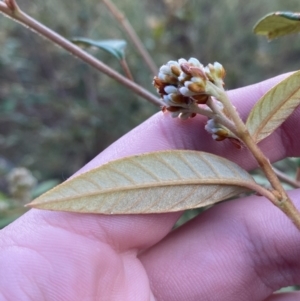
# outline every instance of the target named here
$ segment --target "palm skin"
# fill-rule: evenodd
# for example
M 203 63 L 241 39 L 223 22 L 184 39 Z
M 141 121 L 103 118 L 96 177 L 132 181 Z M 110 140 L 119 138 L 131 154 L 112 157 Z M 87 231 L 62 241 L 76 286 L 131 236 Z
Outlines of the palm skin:
M 300 235 L 288 218 L 263 197 L 253 196 L 217 205 L 178 229 L 170 231 L 181 213 L 172 213 L 145 215 L 129 215 L 111 216 L 31 210 L 9 226 L 0 232 L 0 301 L 22 300 L 111 301 L 170 301 L 195 300 L 252 301 L 267 300 L 279 301 L 298 300 L 300 296 L 293 294 L 271 295 L 274 291 L 282 287 L 300 282 L 299 254 L 300 250 Z M 256 167 L 256 163 L 246 150 L 237 150 L 228 142 L 215 143 L 204 130 L 205 119 L 200 117 L 185 121 L 180 121 L 158 113 L 112 145 L 83 168 L 80 173 L 114 159 L 134 154 L 165 149 L 193 149 L 215 153 L 232 160 L 248 170 Z M 275 133 L 260 144 L 272 162 L 288 156 L 300 156 L 299 133 L 294 129 L 299 127 L 299 109 Z M 230 96 L 244 118 L 255 102 L 282 77 L 278 77 L 265 82 L 230 92 Z M 296 190 L 290 193 L 292 198 L 300 208 L 300 191 Z

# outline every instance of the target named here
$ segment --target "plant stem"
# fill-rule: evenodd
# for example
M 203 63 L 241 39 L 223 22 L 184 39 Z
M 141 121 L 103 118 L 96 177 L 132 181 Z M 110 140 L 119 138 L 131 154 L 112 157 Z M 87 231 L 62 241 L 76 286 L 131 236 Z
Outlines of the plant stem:
M 214 113 L 210 110 L 199 107 L 201 106 L 195 105 L 194 104 L 193 108 L 188 108 L 187 111 L 189 112 L 193 112 L 201 115 L 206 116 L 209 118 L 213 118 L 214 117 Z
M 210 107 L 214 114 L 212 118 L 218 123 L 222 124 L 224 126 L 228 129 L 234 134 L 236 132 L 235 128 L 235 124 L 225 116 L 224 115 L 219 107 L 214 101 L 211 97 L 206 103 L 208 107 Z M 237 137 L 236 137 L 237 139 L 239 138 Z
M 5 3 L 9 9 L 10 10 L 14 13 L 14 12 L 18 12 L 20 10 L 15 0 L 4 0 Z
M 296 177 L 296 181 L 299 182 L 300 182 L 300 168 L 298 167 L 297 166 Z
M 128 79 L 131 79 L 129 80 L 134 81 L 134 79 L 131 72 L 129 67 L 125 58 L 124 58 L 119 61 L 121 65 L 122 69 L 123 67 L 124 72 Z
M 112 1 L 108 0 L 102 0 L 102 1 L 114 17 L 121 25 L 127 34 L 128 36 L 135 46 L 137 50 L 140 54 L 149 68 L 153 76 L 154 76 L 158 73 L 158 69 L 152 58 L 148 52 L 145 48 L 143 44 L 133 28 L 125 16 L 119 10 Z
M 273 167 L 273 169 L 278 178 L 282 181 L 296 188 L 300 188 L 300 182 L 288 176 L 284 173 L 277 169 Z
M 123 76 L 108 66 L 66 39 L 29 16 L 22 11 L 17 7 L 16 2 L 11 0 L 7 0 L 6 3 L 14 3 L 15 5 L 13 10 L 6 4 L 0 1 L 0 12 L 27 27 L 53 42 L 55 44 L 61 47 L 88 64 L 98 70 L 110 77 L 114 79 L 123 85 L 130 89 L 135 93 L 140 96 L 154 104 L 159 106 L 163 105 L 162 101 L 161 101 L 155 96 L 144 88 Z
M 252 138 L 246 126 L 242 120 L 234 107 L 231 103 L 225 91 L 221 91 L 219 99 L 223 104 L 225 109 L 227 110 L 228 114 L 236 126 L 236 134 L 247 147 L 254 157 L 265 174 L 271 185 L 273 189 L 272 193 L 274 197 L 270 198 L 268 197 L 270 201 L 282 210 L 293 222 L 300 231 L 300 214 L 282 186 L 281 183 L 276 175 L 270 162 L 263 153 Z

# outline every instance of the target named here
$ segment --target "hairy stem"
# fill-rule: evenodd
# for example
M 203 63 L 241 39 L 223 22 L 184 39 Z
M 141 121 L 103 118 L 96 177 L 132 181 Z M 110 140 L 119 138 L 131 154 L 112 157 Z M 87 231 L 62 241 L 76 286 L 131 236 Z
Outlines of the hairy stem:
M 236 133 L 236 131 L 235 124 L 225 116 L 219 107 L 214 101 L 211 97 L 206 103 L 208 107 L 210 107 L 214 114 L 212 118 L 218 123 L 223 125 L 228 129 L 234 134 Z
M 208 118 L 212 118 L 214 117 L 214 113 L 211 110 L 202 108 L 195 104 L 192 108 L 188 108 L 187 111 L 189 112 L 193 112 L 197 114 L 204 115 L 202 116 L 207 116 Z
M 129 22 L 125 17 L 114 4 L 112 1 L 108 0 L 102 0 L 102 1 L 107 7 L 116 20 L 119 22 L 130 39 L 135 46 L 137 50 L 140 54 L 149 68 L 153 75 L 153 76 L 157 74 L 158 73 L 158 69 L 152 58 L 148 52 L 145 48 L 143 44 L 133 28 Z
M 274 197 L 270 198 L 268 197 L 270 201 L 282 210 L 293 222 L 300 231 L 300 214 L 287 194 L 278 178 L 275 173 L 271 164 L 257 145 L 252 138 L 245 125 L 234 107 L 231 103 L 225 91 L 221 93 L 219 99 L 223 104 L 229 115 L 234 123 L 236 127 L 236 134 L 247 147 L 250 151 L 254 157 L 265 174 L 271 185 L 273 189 L 272 193 Z
M 9 7 L 6 3 L 0 2 L 0 12 L 27 27 L 53 42 L 55 44 L 61 47 L 67 51 L 101 72 L 114 79 L 121 84 L 125 86 L 131 90 L 138 95 L 149 101 L 154 104 L 160 106 L 163 104 L 159 99 L 147 90 L 130 80 L 120 74 L 79 47 L 37 21 L 26 14 L 17 7 L 16 2 L 11 0 L 7 0 L 6 2 L 15 5 L 14 9 L 11 9 L 11 5 Z

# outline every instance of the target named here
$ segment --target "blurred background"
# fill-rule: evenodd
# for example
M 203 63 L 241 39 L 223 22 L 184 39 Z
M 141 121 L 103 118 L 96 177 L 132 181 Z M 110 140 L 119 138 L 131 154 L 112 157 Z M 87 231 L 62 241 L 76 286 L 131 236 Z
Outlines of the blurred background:
M 157 107 L 136 96 L 130 91 L 68 54 L 63 50 L 9 19 L 1 15 L 0 20 L 0 221 L 0 229 L 24 212 L 23 204 L 32 198 L 63 181 L 114 141 L 157 111 Z M 114 0 L 115 4 L 128 18 L 158 66 L 172 59 L 196 57 L 204 64 L 216 61 L 221 62 L 227 71 L 226 86 L 229 89 L 251 84 L 285 72 L 300 69 L 300 38 L 296 35 L 287 36 L 269 43 L 265 38 L 253 35 L 252 30 L 255 23 L 267 13 L 279 10 L 284 11 L 300 11 L 299 0 L 253 0 L 247 3 L 236 0 L 138 0 Z M 20 7 L 27 13 L 65 37 L 84 37 L 97 40 L 106 39 L 127 39 L 119 25 L 110 15 L 101 1 L 88 0 L 57 1 L 18 0 Z M 126 56 L 135 80 L 140 84 L 155 93 L 150 72 L 129 41 Z M 118 71 L 122 72 L 116 59 L 102 51 L 92 53 Z

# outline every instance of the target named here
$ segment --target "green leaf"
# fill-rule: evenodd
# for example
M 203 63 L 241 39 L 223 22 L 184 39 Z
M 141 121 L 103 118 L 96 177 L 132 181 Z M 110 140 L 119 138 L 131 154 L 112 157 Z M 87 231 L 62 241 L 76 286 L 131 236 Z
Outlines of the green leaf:
M 115 57 L 119 60 L 120 60 L 124 59 L 125 55 L 125 49 L 127 44 L 126 41 L 122 40 L 95 40 L 84 38 L 74 38 L 70 40 L 75 44 L 81 47 L 93 47 L 101 49 L 109 53 Z
M 238 194 L 242 192 L 254 189 L 256 184 L 251 176 L 239 166 L 229 160 L 203 152 L 177 150 L 175 151 L 163 151 L 128 157 L 111 162 L 75 177 L 67 181 L 46 193 L 32 202 L 28 206 L 42 209 L 88 213 L 117 214 L 158 213 L 178 211 L 210 205 Z
M 298 33 L 300 30 L 300 13 L 286 12 L 274 12 L 265 16 L 257 22 L 253 29 L 255 34 L 261 35 L 265 35 L 270 40 L 289 34 Z
M 300 71 L 297 71 L 279 83 L 267 92 L 256 104 L 252 109 L 246 121 L 246 125 L 255 142 L 259 142 L 268 136 L 280 126 L 291 114 L 298 106 L 300 103 Z

